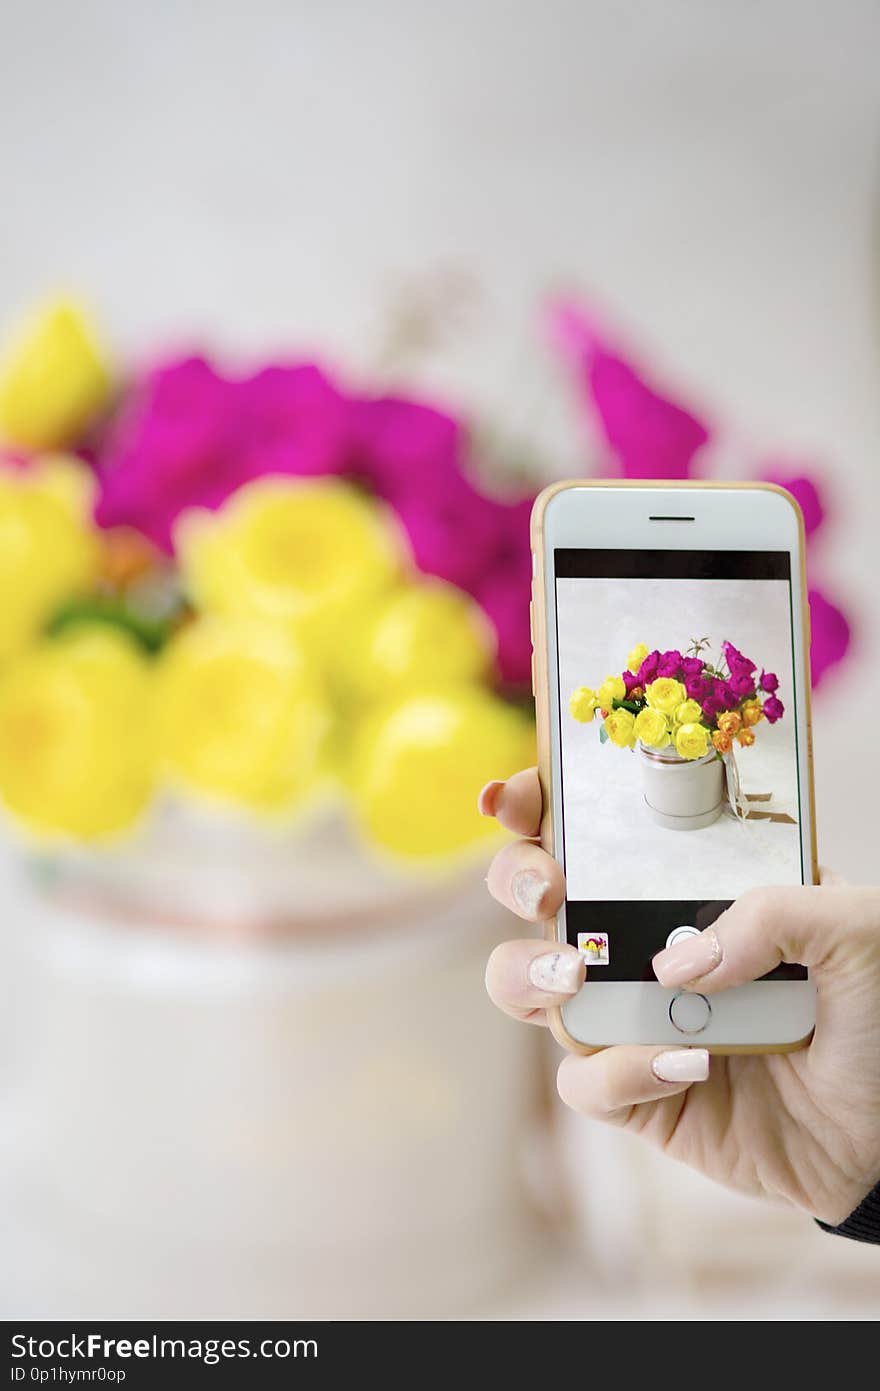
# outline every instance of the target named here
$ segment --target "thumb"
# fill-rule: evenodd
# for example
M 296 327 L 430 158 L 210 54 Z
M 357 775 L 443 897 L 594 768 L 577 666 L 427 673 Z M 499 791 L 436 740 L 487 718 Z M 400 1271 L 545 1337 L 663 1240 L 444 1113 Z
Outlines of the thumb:
M 656 977 L 664 987 L 687 987 L 703 993 L 713 993 L 759 979 L 782 963 L 797 963 L 810 968 L 818 985 L 828 984 L 863 954 L 859 947 L 876 947 L 880 896 L 877 890 L 826 885 L 765 888 L 748 891 L 699 935 L 681 941 L 655 955 L 652 963 Z

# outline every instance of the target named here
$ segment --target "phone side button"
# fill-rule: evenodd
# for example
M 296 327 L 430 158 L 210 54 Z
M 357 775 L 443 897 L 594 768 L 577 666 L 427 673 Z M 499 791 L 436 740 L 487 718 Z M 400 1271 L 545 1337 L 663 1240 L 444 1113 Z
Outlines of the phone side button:
M 669 1018 L 675 1028 L 682 1033 L 692 1035 L 702 1032 L 710 1022 L 712 1012 L 709 1000 L 704 995 L 682 992 L 675 996 L 669 1005 Z
M 536 694 L 535 662 L 535 655 L 533 650 L 531 656 L 531 685 L 533 698 Z

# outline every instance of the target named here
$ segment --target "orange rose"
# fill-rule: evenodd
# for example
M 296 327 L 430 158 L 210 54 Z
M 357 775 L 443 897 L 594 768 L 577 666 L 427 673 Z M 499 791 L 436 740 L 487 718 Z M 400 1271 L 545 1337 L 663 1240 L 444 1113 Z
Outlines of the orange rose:
M 763 717 L 763 710 L 760 701 L 756 700 L 752 700 L 747 702 L 742 706 L 741 713 L 743 725 L 752 726 L 758 723 Z
M 754 744 L 755 740 L 755 735 L 752 729 L 744 726 L 739 732 L 737 736 L 739 744 L 744 747 L 748 747 Z
M 720 729 L 716 729 L 712 734 L 712 742 L 717 752 L 723 755 L 729 752 L 732 747 L 732 740 L 729 734 Z
M 719 715 L 717 721 L 718 729 L 731 738 L 741 727 L 741 719 L 739 713 L 735 711 L 728 711 Z

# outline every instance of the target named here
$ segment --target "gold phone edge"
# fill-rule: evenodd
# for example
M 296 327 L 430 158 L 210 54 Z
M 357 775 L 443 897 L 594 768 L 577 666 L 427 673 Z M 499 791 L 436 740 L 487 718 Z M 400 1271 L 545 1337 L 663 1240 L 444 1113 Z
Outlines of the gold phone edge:
M 531 516 L 530 534 L 533 557 L 532 598 L 532 680 L 536 714 L 539 778 L 542 794 L 543 810 L 539 842 L 549 853 L 554 854 L 553 816 L 552 807 L 549 678 L 547 663 L 544 534 L 544 515 L 549 502 L 561 492 L 575 488 L 632 489 L 656 488 L 682 491 L 729 489 L 776 492 L 784 497 L 796 514 L 799 540 L 802 611 L 802 634 L 801 681 L 804 692 L 807 735 L 807 775 L 813 884 L 820 883 L 817 851 L 812 737 L 811 692 L 808 665 L 810 646 L 810 632 L 805 563 L 805 532 L 802 512 L 795 498 L 779 485 L 757 482 L 650 480 L 608 480 L 568 479 L 548 486 L 536 497 Z M 563 1022 L 561 1008 L 553 1006 L 546 1011 L 551 1032 L 558 1043 L 569 1052 L 590 1055 L 612 1045 L 587 1045 L 571 1036 Z M 796 1051 L 806 1046 L 814 1034 L 811 1029 L 803 1038 L 786 1044 L 709 1046 L 709 1051 L 716 1055 L 784 1053 Z M 545 936 L 548 941 L 559 943 L 559 929 L 556 917 L 545 922 Z

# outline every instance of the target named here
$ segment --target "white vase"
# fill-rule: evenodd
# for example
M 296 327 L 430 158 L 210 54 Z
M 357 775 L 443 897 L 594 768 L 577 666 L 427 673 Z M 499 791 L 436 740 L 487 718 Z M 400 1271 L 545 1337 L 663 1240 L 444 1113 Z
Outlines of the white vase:
M 649 748 L 640 742 L 639 749 L 645 805 L 655 823 L 669 830 L 693 830 L 710 825 L 722 813 L 724 796 L 724 765 L 714 750 L 696 760 L 685 760 L 679 757 L 669 745 L 664 749 Z
M 388 881 L 379 913 L 375 885 L 356 906 L 351 886 L 371 882 L 354 849 L 326 850 L 320 920 L 309 914 L 303 931 L 231 938 L 232 923 L 197 933 L 150 918 L 144 906 L 125 922 L 59 896 L 57 883 L 29 895 L 19 883 L 4 882 L 3 978 L 16 981 L 15 1047 L 0 1136 L 0 1214 L 9 1284 L 0 1275 L 0 1307 L 5 1317 L 225 1318 L 440 1317 L 477 1307 L 527 1270 L 539 1229 L 521 1165 L 542 1106 L 539 1034 L 502 1017 L 484 995 L 484 962 L 493 943 L 511 932 L 509 917 L 490 902 L 480 874 L 447 886 Z M 332 912 L 336 881 L 345 910 Z

